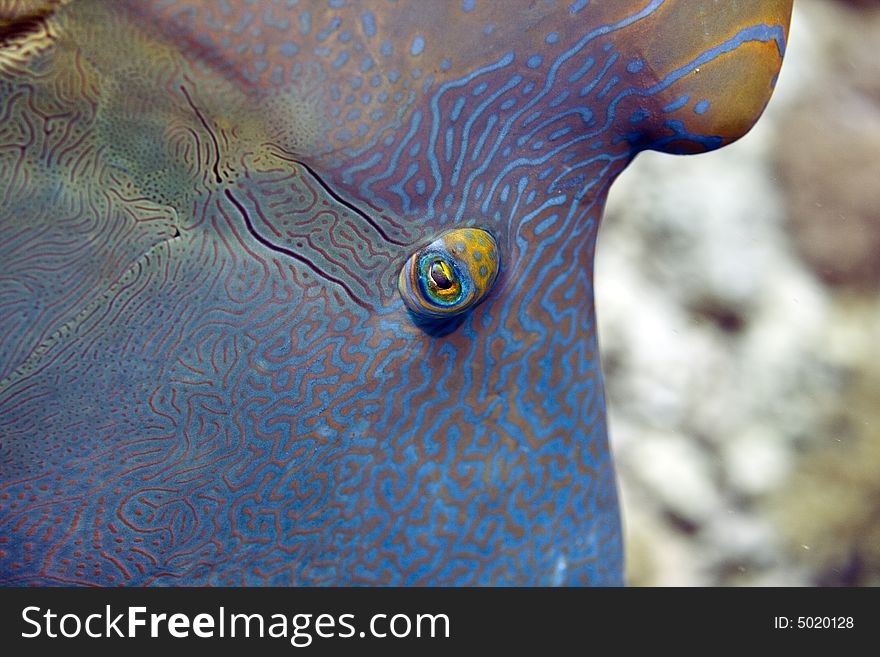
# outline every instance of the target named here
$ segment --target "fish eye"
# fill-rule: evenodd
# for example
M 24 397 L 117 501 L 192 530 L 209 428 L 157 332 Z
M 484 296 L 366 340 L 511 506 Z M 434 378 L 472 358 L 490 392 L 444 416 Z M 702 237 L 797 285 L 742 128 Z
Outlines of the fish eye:
M 461 282 L 461 277 L 458 273 L 455 264 L 450 262 L 440 254 L 429 254 L 421 259 L 425 270 L 420 272 L 419 281 L 423 285 L 420 291 L 433 301 L 446 306 L 458 301 L 464 289 Z
M 401 270 L 398 285 L 401 296 L 408 309 L 419 318 L 434 320 L 449 319 L 466 313 L 486 298 L 496 279 L 500 265 L 497 244 L 493 236 L 485 230 L 472 228 L 450 230 L 412 255 Z
M 430 275 L 430 281 L 439 293 L 443 293 L 453 288 L 455 284 L 452 278 L 452 273 L 448 265 L 443 260 L 437 259 L 431 264 Z

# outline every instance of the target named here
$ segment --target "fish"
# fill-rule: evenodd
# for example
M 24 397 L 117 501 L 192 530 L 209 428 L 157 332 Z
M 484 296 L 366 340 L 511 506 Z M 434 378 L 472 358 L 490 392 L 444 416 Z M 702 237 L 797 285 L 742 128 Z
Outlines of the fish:
M 61 1 L 5 0 L 0 15 L 0 584 L 53 586 L 322 586 L 624 585 L 624 551 L 614 465 L 609 449 L 593 290 L 593 257 L 605 199 L 614 180 L 643 149 L 694 155 L 728 145 L 749 131 L 769 100 L 785 53 L 791 0 L 458 1 Z

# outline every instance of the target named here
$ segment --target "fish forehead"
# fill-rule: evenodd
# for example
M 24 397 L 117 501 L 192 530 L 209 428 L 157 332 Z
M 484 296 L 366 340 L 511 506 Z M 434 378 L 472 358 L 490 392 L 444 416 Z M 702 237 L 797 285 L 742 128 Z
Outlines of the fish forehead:
M 604 192 L 639 147 L 708 149 L 725 143 L 725 135 L 703 129 L 705 97 L 669 91 L 694 79 L 683 67 L 701 59 L 700 41 L 658 69 L 633 43 L 670 21 L 671 2 L 516 5 L 502 21 L 487 3 L 363 4 L 73 3 L 59 12 L 46 54 L 1 64 L 4 127 L 21 149 L 2 152 L 8 201 L 0 216 L 10 307 L 0 348 L 0 428 L 10 455 L 3 466 L 4 582 L 101 583 L 619 583 L 620 540 L 592 308 L 591 258 Z M 396 292 L 395 277 L 410 254 L 450 227 L 483 227 L 497 237 L 504 264 L 492 294 L 450 335 L 432 338 L 412 322 Z M 764 20 L 754 11 L 749 23 L 715 37 L 732 48 L 777 49 L 773 28 L 744 33 Z
M 622 166 L 593 167 L 602 157 L 614 163 L 643 148 L 689 152 L 713 149 L 738 137 L 757 116 L 768 96 L 770 76 L 761 73 L 779 65 L 790 1 L 753 1 L 718 7 L 718 3 L 641 0 L 611 3 L 505 2 L 503 20 L 496 4 L 445 2 L 364 3 L 306 2 L 290 6 L 241 3 L 121 3 L 120 11 L 133 13 L 187 53 L 233 81 L 252 98 L 279 97 L 278 105 L 297 109 L 275 114 L 264 103 L 259 109 L 300 134 L 291 141 L 281 134 L 272 140 L 316 162 L 337 188 L 415 222 L 507 221 L 510 204 L 500 193 L 534 170 L 540 177 L 527 190 L 552 197 L 564 189 L 583 198 L 601 193 L 600 178 L 613 178 Z M 301 132 L 319 131 L 317 143 L 302 144 Z

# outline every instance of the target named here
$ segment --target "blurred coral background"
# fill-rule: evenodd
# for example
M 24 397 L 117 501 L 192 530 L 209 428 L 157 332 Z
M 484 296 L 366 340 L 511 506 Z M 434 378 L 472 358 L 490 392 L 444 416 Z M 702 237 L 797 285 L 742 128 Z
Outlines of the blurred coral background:
M 612 447 L 618 467 L 627 541 L 627 578 L 630 585 L 794 585 L 799 586 L 880 585 L 880 56 L 880 1 L 796 0 L 787 56 L 773 99 L 755 130 L 730 148 L 693 158 L 644 153 L 613 187 L 600 237 L 595 278 Z

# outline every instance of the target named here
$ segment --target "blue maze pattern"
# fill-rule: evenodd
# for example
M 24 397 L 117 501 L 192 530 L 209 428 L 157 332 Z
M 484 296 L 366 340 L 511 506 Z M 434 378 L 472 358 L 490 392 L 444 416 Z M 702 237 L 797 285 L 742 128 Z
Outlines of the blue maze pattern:
M 768 96 L 785 44 L 785 2 L 769 2 L 697 39 L 684 3 L 670 0 L 559 3 L 419 2 L 390 5 L 349 2 L 74 2 L 46 16 L 30 17 L 0 41 L 0 581 L 6 584 L 141 585 L 237 585 L 352 584 L 386 585 L 621 584 L 622 550 L 613 467 L 608 451 L 592 289 L 592 255 L 608 186 L 642 148 L 693 153 L 722 146 L 746 130 L 726 114 L 734 55 L 754 63 L 756 108 L 740 120 L 750 126 Z M 398 274 L 411 255 L 450 229 L 483 228 L 496 238 L 502 267 L 489 296 L 447 334 L 431 334 L 412 321 L 397 290 Z M 645 41 L 649 34 L 680 36 L 656 47 Z

